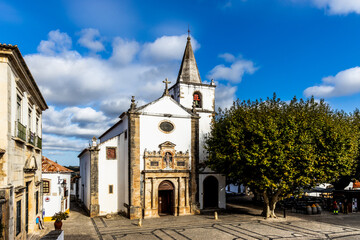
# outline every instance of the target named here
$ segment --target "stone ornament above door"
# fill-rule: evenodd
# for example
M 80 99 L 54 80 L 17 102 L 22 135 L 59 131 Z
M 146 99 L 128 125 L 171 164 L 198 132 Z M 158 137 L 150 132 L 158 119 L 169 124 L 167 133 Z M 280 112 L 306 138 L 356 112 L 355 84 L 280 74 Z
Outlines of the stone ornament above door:
M 156 151 L 147 151 L 146 148 L 144 154 L 145 166 L 145 170 L 189 170 L 189 151 L 184 152 L 175 150 L 175 144 L 171 142 L 167 141 L 159 145 L 160 150 Z

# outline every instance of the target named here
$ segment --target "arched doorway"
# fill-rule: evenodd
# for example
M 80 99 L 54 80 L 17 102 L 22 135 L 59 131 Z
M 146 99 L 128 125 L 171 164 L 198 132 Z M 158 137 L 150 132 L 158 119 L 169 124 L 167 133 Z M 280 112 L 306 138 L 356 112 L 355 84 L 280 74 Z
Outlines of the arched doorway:
M 203 188 L 204 192 L 203 197 L 204 208 L 217 208 L 218 206 L 218 180 L 213 176 L 209 176 L 207 177 L 206 177 L 203 183 Z
M 173 184 L 169 181 L 165 180 L 166 181 L 161 182 L 158 189 L 158 213 L 160 216 L 165 215 L 169 215 L 173 214 L 173 204 L 174 192 L 174 188 Z

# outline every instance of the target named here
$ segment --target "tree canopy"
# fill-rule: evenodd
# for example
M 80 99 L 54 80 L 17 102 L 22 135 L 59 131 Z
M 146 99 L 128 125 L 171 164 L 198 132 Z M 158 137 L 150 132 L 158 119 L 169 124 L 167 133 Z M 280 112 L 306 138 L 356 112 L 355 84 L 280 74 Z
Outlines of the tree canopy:
M 294 98 L 291 102 L 280 101 L 275 95 L 264 101 L 236 101 L 230 109 L 219 110 L 212 125 L 212 130 L 206 141 L 206 146 L 209 153 L 209 159 L 206 164 L 212 169 L 234 179 L 238 178 L 255 192 L 262 195 L 264 200 L 264 217 L 275 217 L 274 209 L 279 198 L 295 193 L 305 187 L 311 187 L 317 184 L 327 182 L 333 182 L 343 176 L 349 176 L 355 171 L 358 151 L 358 140 L 354 117 L 343 112 L 333 111 L 322 99 L 319 103 L 312 98 L 306 100 Z

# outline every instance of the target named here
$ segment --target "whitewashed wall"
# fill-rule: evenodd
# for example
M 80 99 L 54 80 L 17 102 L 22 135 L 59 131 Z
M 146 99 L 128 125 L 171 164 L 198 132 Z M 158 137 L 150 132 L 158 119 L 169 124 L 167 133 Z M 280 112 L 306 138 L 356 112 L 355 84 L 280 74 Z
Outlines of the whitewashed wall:
M 119 192 L 118 191 L 118 158 L 119 154 L 118 141 L 119 137 L 116 136 L 98 145 L 99 149 L 99 159 L 98 164 L 99 176 L 99 203 L 100 209 L 99 214 L 102 215 L 109 213 L 118 213 L 118 202 L 117 200 Z M 117 147 L 116 159 L 112 160 L 106 160 L 106 147 Z M 113 185 L 113 193 L 109 193 L 109 185 Z
M 81 186 L 79 190 L 80 190 L 80 195 L 79 193 L 80 198 L 83 203 L 89 210 L 90 206 L 90 155 L 89 151 L 87 151 L 81 155 L 80 160 L 80 175 L 81 179 L 80 184 Z
M 42 179 L 45 180 L 50 181 L 50 193 L 48 194 L 44 194 L 43 199 L 43 207 L 45 211 L 45 213 L 44 217 L 52 217 L 55 213 L 68 210 L 70 207 L 70 195 L 67 196 L 69 197 L 64 198 L 64 205 L 65 209 L 61 209 L 61 201 L 64 196 L 64 190 L 59 183 L 58 179 L 60 178 L 60 184 L 65 178 L 67 186 L 66 187 L 70 193 L 70 189 L 71 173 L 43 173 L 42 175 Z M 45 201 L 46 198 L 49 198 L 49 202 Z M 67 199 L 67 206 L 65 206 L 65 202 L 66 203 L 65 199 Z
M 201 93 L 202 97 L 202 110 L 214 111 L 215 91 L 215 87 L 212 87 L 204 85 L 192 85 L 181 83 L 179 85 L 181 96 L 179 100 L 181 105 L 182 105 L 187 108 L 192 109 L 193 101 L 193 93 L 197 91 Z
M 144 158 L 143 158 L 145 150 L 150 151 L 159 151 L 159 144 L 169 141 L 176 144 L 175 149 L 178 151 L 186 152 L 187 151 L 191 152 L 191 115 L 175 103 L 171 97 L 165 97 L 140 111 L 145 115 L 140 115 L 140 157 L 141 161 L 140 170 L 144 170 Z M 159 123 L 164 120 L 169 121 L 173 123 L 175 127 L 171 133 L 165 133 L 159 130 Z M 161 114 L 171 114 L 171 117 L 165 117 Z
M 117 178 L 118 184 L 118 211 L 122 211 L 125 212 L 128 210 L 124 207 L 124 203 L 129 204 L 128 189 L 128 138 L 125 138 L 125 134 L 123 133 L 119 136 L 118 147 L 119 150 L 118 155 L 118 174 Z
M 100 139 L 100 143 L 107 141 L 107 140 L 116 136 L 117 136 L 125 131 L 128 127 L 128 119 L 126 115 L 120 120 L 123 120 L 119 123 L 117 123 L 117 125 L 110 131 L 103 135 Z
M 76 196 L 76 182 L 72 183 L 71 182 L 72 189 L 70 191 L 70 195 Z

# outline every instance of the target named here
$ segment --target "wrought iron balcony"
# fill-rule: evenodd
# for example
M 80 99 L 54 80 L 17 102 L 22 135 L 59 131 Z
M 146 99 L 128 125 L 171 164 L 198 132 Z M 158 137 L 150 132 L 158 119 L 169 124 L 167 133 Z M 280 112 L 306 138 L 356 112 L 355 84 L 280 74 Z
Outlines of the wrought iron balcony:
M 28 143 L 33 144 L 31 145 L 35 145 L 35 133 L 34 133 L 29 130 L 28 133 Z
M 42 149 L 42 138 L 41 138 L 38 136 L 36 136 L 35 141 L 35 146 L 41 149 Z
M 23 125 L 18 121 L 16 121 L 16 125 L 15 123 L 16 129 L 15 136 L 23 140 L 24 141 L 26 141 L 26 127 Z

